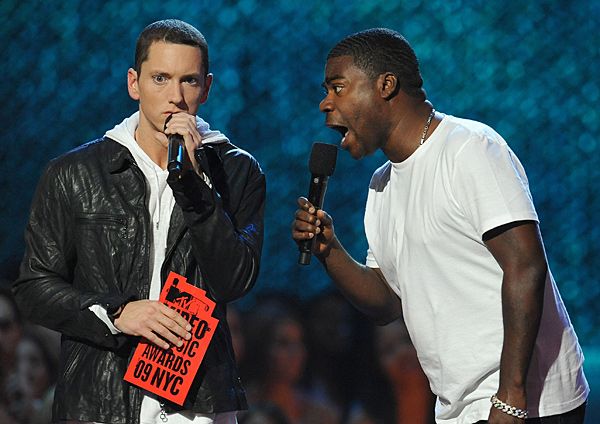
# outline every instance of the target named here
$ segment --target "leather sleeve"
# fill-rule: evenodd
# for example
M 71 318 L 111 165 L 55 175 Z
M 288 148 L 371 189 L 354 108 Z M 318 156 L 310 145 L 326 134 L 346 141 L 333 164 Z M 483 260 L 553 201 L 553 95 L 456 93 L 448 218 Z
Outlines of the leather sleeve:
M 68 337 L 86 340 L 101 346 L 117 349 L 127 341 L 127 335 L 112 335 L 108 328 L 88 307 L 93 304 L 100 304 L 108 310 L 116 309 L 133 296 L 128 294 L 105 294 L 79 291 L 73 284 L 75 264 L 77 260 L 73 242 L 73 222 L 66 180 L 73 177 L 68 167 L 59 165 L 53 160 L 48 166 L 41 178 L 35 193 L 25 234 L 25 253 L 20 269 L 20 274 L 13 286 L 13 292 L 21 312 L 31 321 L 57 331 Z
M 206 157 L 199 161 L 212 183 L 212 188 L 198 175 L 191 172 L 184 176 L 179 184 L 171 184 L 177 202 L 182 208 L 185 222 L 191 234 L 194 257 L 199 264 L 201 273 L 208 292 L 216 302 L 228 302 L 240 298 L 250 290 L 257 279 L 263 242 L 264 212 L 266 186 L 265 177 L 255 159 L 242 150 L 234 148 L 225 152 L 218 152 L 212 149 L 206 149 Z

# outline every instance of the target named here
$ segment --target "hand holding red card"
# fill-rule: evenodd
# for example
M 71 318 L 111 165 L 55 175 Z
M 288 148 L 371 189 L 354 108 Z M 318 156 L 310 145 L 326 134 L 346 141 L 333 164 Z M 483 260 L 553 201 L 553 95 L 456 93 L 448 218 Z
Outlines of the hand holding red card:
M 192 326 L 191 332 L 192 336 L 189 340 L 183 340 L 183 346 L 163 349 L 145 340 L 139 342 L 125 375 L 124 380 L 182 406 L 218 324 L 218 320 L 211 315 L 215 306 L 215 302 L 206 297 L 205 291 L 188 283 L 185 277 L 171 272 L 166 281 L 159 299 L 164 304 L 180 313 Z

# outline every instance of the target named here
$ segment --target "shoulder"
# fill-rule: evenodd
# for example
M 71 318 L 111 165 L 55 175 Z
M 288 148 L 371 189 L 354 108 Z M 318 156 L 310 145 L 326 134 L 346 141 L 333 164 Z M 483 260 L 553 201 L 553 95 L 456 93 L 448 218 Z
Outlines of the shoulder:
M 107 162 L 118 154 L 126 153 L 127 149 L 123 146 L 110 138 L 103 137 L 85 143 L 53 159 L 49 163 L 49 168 L 58 169 L 81 165 L 87 165 L 95 163 Z
M 123 146 L 115 141 L 105 137 L 90 141 L 75 148 L 51 160 L 47 165 L 42 176 L 43 179 L 56 179 L 64 184 L 70 182 L 79 184 L 84 182 L 87 178 L 103 174 L 107 174 L 120 167 L 127 161 L 133 161 L 128 150 Z
M 237 146 L 230 142 L 223 142 L 225 143 L 214 144 L 215 148 L 218 149 L 223 157 L 229 160 L 245 161 L 254 163 L 258 164 L 258 162 L 251 153 Z
M 374 190 L 379 192 L 382 191 L 389 182 L 390 178 L 391 168 L 392 166 L 390 161 L 388 161 L 382 165 L 373 173 L 369 186 L 369 190 Z
M 507 149 L 508 146 L 505 140 L 491 127 L 483 123 L 476 121 L 448 116 L 445 125 L 445 132 L 444 149 L 447 153 L 457 157 L 463 155 L 470 153 L 484 152 L 489 149 Z
M 216 151 L 223 164 L 224 168 L 232 170 L 245 170 L 252 173 L 263 175 L 263 172 L 259 163 L 255 157 L 247 151 L 229 142 L 214 144 L 209 145 L 212 149 Z

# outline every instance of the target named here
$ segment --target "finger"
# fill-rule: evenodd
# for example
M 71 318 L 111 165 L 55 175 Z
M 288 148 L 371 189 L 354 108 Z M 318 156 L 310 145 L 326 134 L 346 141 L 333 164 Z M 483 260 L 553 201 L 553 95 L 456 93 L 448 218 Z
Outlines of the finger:
M 322 232 L 321 228 L 319 226 L 308 223 L 304 221 L 295 220 L 292 224 L 292 238 L 295 240 L 300 241 L 314 238 L 314 237 Z M 317 223 L 321 223 L 318 220 Z
M 310 231 L 301 231 L 294 229 L 292 231 L 292 238 L 297 241 L 301 241 L 311 239 L 315 237 L 316 231 L 308 232 Z
M 195 115 L 192 115 L 182 112 L 171 115 L 172 118 L 167 123 L 165 129 L 165 134 L 181 134 L 187 142 L 193 142 L 193 144 L 199 146 L 201 142 L 201 137 L 196 126 L 196 119 Z
M 153 333 L 161 338 L 165 342 L 170 345 L 178 346 L 179 348 L 183 343 L 182 337 L 181 337 L 176 334 L 169 328 L 168 324 L 164 324 L 161 322 L 157 322 L 153 327 Z
M 326 226 L 331 224 L 332 223 L 332 219 L 330 215 L 326 212 L 324 210 L 320 209 L 321 210 L 318 210 L 316 214 L 317 218 L 320 222 L 320 224 L 315 224 L 318 225 L 322 225 Z
M 171 342 L 179 345 L 178 341 L 182 339 L 189 340 L 191 337 L 191 333 L 185 328 L 180 326 L 179 324 L 167 317 L 162 317 L 158 323 L 161 326 L 156 328 L 156 331 L 163 337 Z
M 172 123 L 165 131 L 166 135 L 178 134 L 182 136 L 184 140 L 186 147 L 194 149 L 201 145 L 201 137 L 196 128 L 195 127 L 191 127 L 186 123 Z
M 160 347 L 164 349 L 168 349 L 171 347 L 170 344 L 153 332 L 154 331 L 147 330 L 140 335 L 153 344 Z
M 180 323 L 165 314 L 159 313 L 149 325 L 151 332 L 160 337 L 165 342 L 178 346 L 182 345 L 183 343 L 182 339 L 191 339 L 191 334 L 187 331 L 188 327 L 191 331 L 191 326 L 187 322 L 183 328 Z M 182 317 L 175 313 L 180 318 Z
M 180 329 L 187 332 L 191 331 L 192 327 L 186 319 L 180 314 L 172 309 L 161 303 L 159 303 L 161 310 L 162 314 L 176 325 Z
M 295 220 L 293 223 L 293 229 L 294 231 L 314 233 L 317 232 L 318 229 L 320 225 L 320 221 L 315 218 L 312 220 L 315 222 L 310 222 L 302 220 Z
M 166 132 L 168 134 L 173 133 L 181 135 L 183 138 L 183 143 L 187 154 L 187 158 L 184 165 L 185 168 L 190 168 L 200 174 L 202 170 L 196 158 L 196 152 L 202 145 L 202 137 L 195 126 L 195 120 L 194 123 L 186 122 L 172 124 Z
M 298 205 L 304 210 L 309 211 L 309 213 L 314 213 L 315 209 L 313 205 L 309 202 L 307 198 L 303 197 L 299 197 L 297 200 Z M 312 212 L 311 210 L 312 208 Z
M 313 214 L 308 213 L 308 212 L 301 209 L 300 209 L 296 211 L 295 216 L 296 220 L 301 221 L 302 221 L 316 225 L 321 225 L 317 223 L 319 220 L 319 218 Z

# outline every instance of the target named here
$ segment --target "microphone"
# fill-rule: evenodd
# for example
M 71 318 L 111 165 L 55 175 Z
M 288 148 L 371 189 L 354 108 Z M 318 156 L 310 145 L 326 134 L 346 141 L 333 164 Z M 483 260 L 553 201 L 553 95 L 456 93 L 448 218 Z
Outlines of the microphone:
M 308 200 L 317 210 L 322 207 L 329 177 L 333 174 L 335 168 L 338 148 L 334 145 L 325 143 L 315 142 L 313 144 L 309 161 L 309 169 L 311 173 Z M 298 263 L 302 265 L 307 265 L 310 263 L 312 247 L 314 243 L 314 239 L 304 240 L 299 244 L 299 249 L 300 253 Z
M 184 142 L 183 136 L 179 134 L 172 134 L 168 136 L 168 158 L 167 169 L 169 172 L 169 179 L 180 180 L 183 168 L 183 164 L 185 151 Z
M 170 134 L 168 137 L 168 154 L 167 169 L 169 172 L 169 180 L 176 181 L 180 179 L 182 174 L 185 150 L 184 140 L 182 135 L 178 134 Z M 168 123 L 171 119 L 173 115 L 172 114 L 167 117 L 164 126 L 165 131 Z

